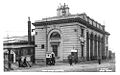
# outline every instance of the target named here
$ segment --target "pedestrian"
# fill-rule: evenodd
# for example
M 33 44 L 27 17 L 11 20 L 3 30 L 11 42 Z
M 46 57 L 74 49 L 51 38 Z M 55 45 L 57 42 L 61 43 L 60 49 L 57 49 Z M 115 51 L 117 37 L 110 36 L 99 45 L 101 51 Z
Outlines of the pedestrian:
M 21 63 L 22 65 L 21 57 L 19 57 L 18 60 L 18 66 L 21 67 L 22 67 Z
M 71 53 L 68 57 L 68 61 L 71 67 L 72 63 L 72 56 Z
M 22 64 L 23 67 L 27 67 L 26 56 L 23 61 L 23 66 Z
M 53 53 L 52 52 L 51 57 L 52 65 L 55 65 L 55 54 Z
M 98 60 L 99 66 L 101 63 L 101 59 L 99 57 Z
M 74 56 L 74 63 L 77 64 L 78 60 L 77 56 Z

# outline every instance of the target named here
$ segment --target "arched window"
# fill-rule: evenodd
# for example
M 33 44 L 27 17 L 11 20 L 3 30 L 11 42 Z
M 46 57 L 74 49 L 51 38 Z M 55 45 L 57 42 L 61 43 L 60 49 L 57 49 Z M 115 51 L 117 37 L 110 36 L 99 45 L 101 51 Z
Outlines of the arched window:
M 61 38 L 59 33 L 57 32 L 53 32 L 50 36 L 51 41 L 52 40 L 55 39 L 60 39 Z

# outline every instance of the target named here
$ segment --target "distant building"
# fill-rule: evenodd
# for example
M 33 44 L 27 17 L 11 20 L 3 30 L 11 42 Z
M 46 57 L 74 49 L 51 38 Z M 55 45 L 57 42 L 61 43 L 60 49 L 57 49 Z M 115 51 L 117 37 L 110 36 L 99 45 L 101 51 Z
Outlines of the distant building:
M 115 58 L 115 53 L 114 53 L 110 50 L 108 50 L 108 58 L 110 59 Z
M 81 59 L 88 60 L 95 60 L 99 57 L 102 59 L 106 59 L 108 48 L 108 36 L 110 35 L 109 33 L 105 31 L 105 26 L 92 19 L 84 13 L 80 14 L 72 14 L 69 12 L 69 8 L 67 4 L 66 6 L 65 4 L 58 7 L 57 12 L 57 16 L 54 17 L 44 18 L 42 20 L 38 20 L 33 23 L 33 24 L 35 27 L 35 45 L 38 47 L 35 47 L 35 55 L 36 63 L 41 61 L 45 61 L 45 55 L 47 51 L 53 51 L 55 54 L 57 62 L 58 61 L 66 61 L 69 54 L 71 54 L 71 50 L 75 49 L 77 52 L 78 60 L 83 60 Z

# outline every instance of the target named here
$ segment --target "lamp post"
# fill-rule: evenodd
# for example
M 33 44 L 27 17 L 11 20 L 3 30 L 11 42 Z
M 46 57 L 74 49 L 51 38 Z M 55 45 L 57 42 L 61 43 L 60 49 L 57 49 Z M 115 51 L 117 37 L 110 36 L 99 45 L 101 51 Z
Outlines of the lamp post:
M 48 40 L 47 29 L 47 20 L 46 18 L 46 23 L 45 27 L 46 31 L 46 53 L 48 50 Z
M 46 33 L 45 31 L 46 37 L 46 46 L 45 57 L 45 61 L 47 64 L 46 59 L 46 54 L 48 50 L 48 39 L 47 28 L 47 17 L 46 20 L 45 27 Z

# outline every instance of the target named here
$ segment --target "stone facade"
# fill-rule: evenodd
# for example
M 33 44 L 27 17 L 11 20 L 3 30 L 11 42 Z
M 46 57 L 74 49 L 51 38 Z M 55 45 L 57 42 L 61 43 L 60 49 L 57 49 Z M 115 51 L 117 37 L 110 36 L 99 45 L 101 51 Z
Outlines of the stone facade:
M 54 17 L 44 18 L 42 20 L 38 20 L 34 23 L 33 24 L 35 27 L 35 45 L 37 45 L 37 47 L 35 49 L 35 56 L 36 62 L 46 61 L 45 60 L 45 56 L 47 51 L 52 51 L 55 53 L 57 62 L 58 61 L 61 61 L 66 60 L 68 55 L 71 54 L 71 50 L 73 49 L 77 50 L 77 55 L 79 60 L 83 60 L 81 59 L 88 60 L 95 60 L 99 57 L 103 59 L 106 59 L 108 46 L 108 36 L 110 35 L 109 33 L 105 31 L 105 26 L 98 23 L 92 19 L 88 17 L 85 13 L 81 14 L 78 14 L 72 15 L 69 13 L 69 9 L 67 5 L 64 4 L 63 6 L 59 7 L 57 11 L 58 15 Z M 65 12 L 62 12 L 63 11 Z

